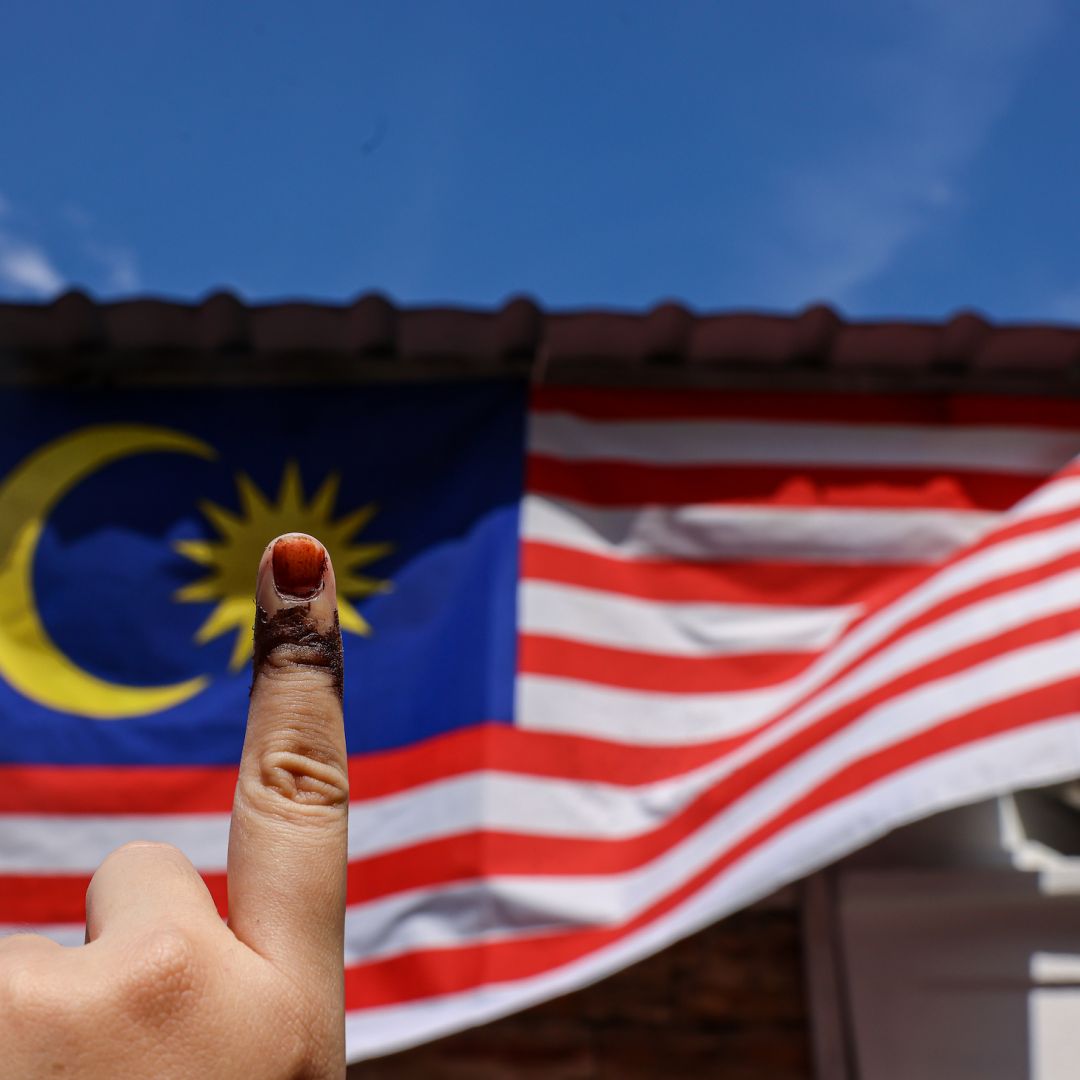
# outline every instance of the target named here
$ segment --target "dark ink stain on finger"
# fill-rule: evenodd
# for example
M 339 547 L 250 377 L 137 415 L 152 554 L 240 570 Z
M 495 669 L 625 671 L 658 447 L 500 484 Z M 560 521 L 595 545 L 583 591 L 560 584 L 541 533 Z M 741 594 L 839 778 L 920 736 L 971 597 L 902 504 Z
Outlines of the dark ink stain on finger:
M 310 604 L 287 607 L 270 616 L 263 607 L 257 605 L 254 627 L 253 670 L 253 682 L 273 651 L 281 646 L 292 646 L 305 651 L 298 663 L 319 667 L 329 672 L 339 699 L 343 692 L 343 656 L 338 614 L 334 611 L 333 628 L 328 632 L 321 631 L 310 614 Z

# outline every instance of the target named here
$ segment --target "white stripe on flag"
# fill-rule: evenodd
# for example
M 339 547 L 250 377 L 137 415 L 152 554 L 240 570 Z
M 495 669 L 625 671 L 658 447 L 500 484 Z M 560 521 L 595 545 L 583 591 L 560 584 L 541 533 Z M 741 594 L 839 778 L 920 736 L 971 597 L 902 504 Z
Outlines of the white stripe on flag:
M 900 468 L 954 469 L 1036 476 L 1052 475 L 1080 451 L 1080 431 L 1010 426 L 949 427 L 926 425 L 727 420 L 623 421 L 581 419 L 568 413 L 540 412 L 529 417 L 529 451 L 568 460 L 602 460 L 664 465 L 728 464 Z
M 832 643 L 860 611 L 859 606 L 801 607 L 744 604 L 664 603 L 553 582 L 524 580 L 519 591 L 519 629 L 523 632 L 552 636 L 599 645 L 667 655 L 698 657 L 773 652 L 818 652 Z
M 802 563 L 829 562 L 860 564 L 934 563 L 983 536 L 998 522 L 1000 515 L 987 512 L 947 510 L 862 510 L 835 508 L 785 508 L 732 505 L 600 509 L 572 501 L 529 495 L 523 499 L 522 538 L 599 554 L 625 557 L 670 557 L 707 561 L 744 560 L 789 560 Z
M 534 730 L 575 734 L 625 743 L 644 745 L 692 744 L 731 737 L 751 728 L 798 697 L 806 685 L 804 677 L 763 689 L 727 693 L 677 694 L 631 690 L 545 675 L 523 674 L 517 677 L 515 715 L 518 726 Z

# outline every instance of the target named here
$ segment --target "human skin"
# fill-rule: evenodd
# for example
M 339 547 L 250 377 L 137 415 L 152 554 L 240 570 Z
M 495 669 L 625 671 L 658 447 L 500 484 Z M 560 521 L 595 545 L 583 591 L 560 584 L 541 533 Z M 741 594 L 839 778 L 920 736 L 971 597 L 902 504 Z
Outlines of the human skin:
M 232 815 L 228 856 L 229 919 L 224 924 L 201 877 L 180 850 L 161 843 L 132 842 L 109 855 L 94 875 L 87 893 L 87 944 L 66 949 L 39 935 L 15 935 L 0 941 L 0 1078 L 15 1080 L 50 1077 L 120 1080 L 131 1077 L 325 1080 L 344 1077 L 343 928 L 346 884 L 348 777 L 341 702 L 341 645 L 333 570 L 321 544 L 305 534 L 287 534 L 268 545 L 258 569 L 254 681 Z

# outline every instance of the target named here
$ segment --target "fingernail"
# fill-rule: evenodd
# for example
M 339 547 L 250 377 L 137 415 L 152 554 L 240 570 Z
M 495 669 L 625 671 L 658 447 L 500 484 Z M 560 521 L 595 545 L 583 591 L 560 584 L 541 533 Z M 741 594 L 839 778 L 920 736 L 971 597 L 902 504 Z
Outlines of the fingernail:
M 274 542 L 272 552 L 272 569 L 275 588 L 283 598 L 298 600 L 311 600 L 321 590 L 327 564 L 326 550 L 317 540 L 305 534 L 287 534 L 280 537 Z
M 328 670 L 339 694 L 341 689 L 342 651 L 334 574 L 328 552 L 318 540 L 304 533 L 287 533 L 270 542 L 260 562 L 255 591 L 256 606 L 253 639 L 253 670 L 256 677 L 270 659 L 277 657 L 279 664 L 314 666 Z

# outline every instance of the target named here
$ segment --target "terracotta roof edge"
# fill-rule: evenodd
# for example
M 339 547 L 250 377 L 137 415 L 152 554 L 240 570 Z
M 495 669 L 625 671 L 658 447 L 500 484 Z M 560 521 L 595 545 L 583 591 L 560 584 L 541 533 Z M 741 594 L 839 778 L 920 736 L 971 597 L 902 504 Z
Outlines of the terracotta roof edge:
M 1080 381 L 1080 327 L 1059 323 L 1027 322 L 995 323 L 979 312 L 963 309 L 942 320 L 905 319 L 849 320 L 827 305 L 815 304 L 791 315 L 761 310 L 699 311 L 677 300 L 665 299 L 646 309 L 591 307 L 546 310 L 528 295 L 511 295 L 499 307 L 479 308 L 454 305 L 402 305 L 375 291 L 336 305 L 300 299 L 249 304 L 228 289 L 216 289 L 191 303 L 146 296 L 105 303 L 74 289 L 47 303 L 0 303 L 0 367 L 52 356 L 82 357 L 87 365 L 145 362 L 147 357 L 255 357 L 269 360 L 306 354 L 337 364 L 441 365 L 452 373 L 527 372 L 542 364 L 545 377 L 557 380 L 571 370 L 592 370 L 600 380 L 650 372 L 686 378 L 693 372 L 824 373 L 841 380 L 868 373 L 928 378 L 966 376 L 993 379 L 1024 377 L 1056 386 Z

